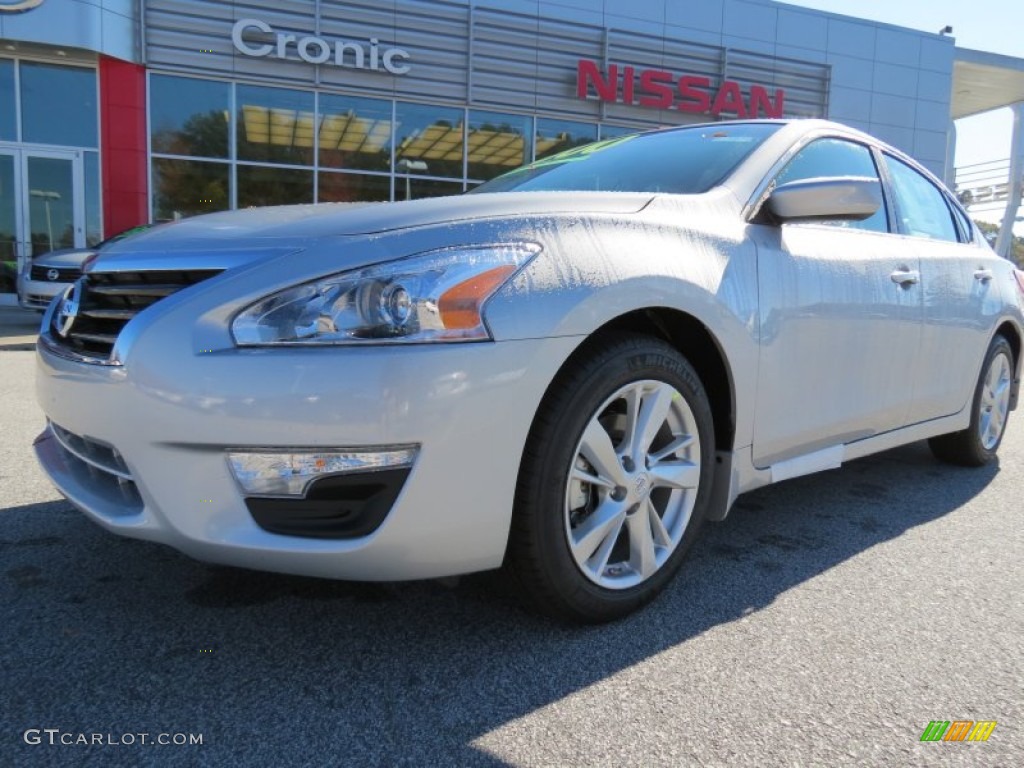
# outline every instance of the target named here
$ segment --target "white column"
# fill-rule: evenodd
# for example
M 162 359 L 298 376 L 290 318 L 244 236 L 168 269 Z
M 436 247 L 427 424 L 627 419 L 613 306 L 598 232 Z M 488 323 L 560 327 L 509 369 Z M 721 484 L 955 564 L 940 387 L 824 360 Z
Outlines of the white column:
M 1002 256 L 1008 257 L 1011 249 L 1014 221 L 1021 204 L 1024 191 L 1024 102 L 1018 102 L 1012 106 L 1014 117 L 1008 183 L 1008 194 L 1007 205 L 995 245 L 995 251 Z
M 957 130 L 955 120 L 951 119 L 948 124 L 947 131 L 947 143 L 945 161 L 945 175 L 944 182 L 950 191 L 956 192 L 955 177 L 956 172 L 955 163 L 955 159 L 957 139 Z

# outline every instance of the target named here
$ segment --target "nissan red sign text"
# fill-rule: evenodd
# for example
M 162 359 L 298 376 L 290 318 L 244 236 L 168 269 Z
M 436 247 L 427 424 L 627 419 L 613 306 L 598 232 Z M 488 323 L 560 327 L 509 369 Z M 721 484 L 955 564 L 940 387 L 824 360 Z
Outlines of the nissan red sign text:
M 741 118 L 752 117 L 782 118 L 784 109 L 784 89 L 774 89 L 773 97 L 765 87 L 753 85 L 746 94 L 738 82 L 725 79 L 717 89 L 713 89 L 711 79 L 703 76 L 687 75 L 678 76 L 668 71 L 656 69 L 641 69 L 631 66 L 609 65 L 605 74 L 596 61 L 582 59 L 578 61 L 577 80 L 577 97 L 584 99 L 589 98 L 592 88 L 599 100 L 658 109 L 677 109 L 684 112 L 735 115 Z

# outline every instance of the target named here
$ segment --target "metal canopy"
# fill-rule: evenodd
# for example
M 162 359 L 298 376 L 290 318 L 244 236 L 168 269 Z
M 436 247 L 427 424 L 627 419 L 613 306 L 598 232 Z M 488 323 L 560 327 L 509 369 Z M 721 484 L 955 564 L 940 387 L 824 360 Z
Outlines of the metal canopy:
M 951 112 L 951 118 L 957 119 L 1011 105 L 1018 102 L 1024 102 L 1024 59 L 982 51 L 956 47 L 954 61 Z

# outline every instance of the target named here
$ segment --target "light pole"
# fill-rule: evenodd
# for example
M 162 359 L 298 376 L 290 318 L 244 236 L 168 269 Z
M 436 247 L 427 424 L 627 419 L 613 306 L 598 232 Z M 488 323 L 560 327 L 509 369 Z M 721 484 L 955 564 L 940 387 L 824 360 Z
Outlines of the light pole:
M 60 200 L 61 196 L 59 192 L 48 190 L 38 190 L 32 189 L 29 194 L 33 197 L 44 199 L 49 245 L 49 251 L 54 250 L 51 214 L 50 204 L 52 200 Z
M 427 163 L 421 160 L 410 160 L 406 158 L 400 158 L 396 163 L 396 168 L 407 173 L 417 172 L 424 173 L 428 170 Z M 411 200 L 411 178 L 407 175 L 405 179 L 406 185 L 406 200 Z

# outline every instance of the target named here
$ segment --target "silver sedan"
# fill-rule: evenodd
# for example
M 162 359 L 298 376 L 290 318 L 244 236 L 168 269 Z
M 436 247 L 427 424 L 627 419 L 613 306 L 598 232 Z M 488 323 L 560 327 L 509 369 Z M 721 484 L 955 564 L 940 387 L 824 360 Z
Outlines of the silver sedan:
M 45 314 L 38 352 L 38 396 L 49 422 L 35 449 L 54 484 L 88 516 L 115 533 L 162 542 L 202 560 L 289 573 L 370 581 L 431 578 L 507 566 L 527 601 L 542 611 L 576 621 L 608 621 L 642 606 L 671 580 L 704 520 L 722 520 L 739 494 L 912 441 L 928 439 L 939 460 L 977 466 L 993 460 L 1019 392 L 1023 337 L 1024 274 L 994 254 L 949 191 L 910 158 L 862 133 L 825 121 L 758 121 L 691 126 L 604 141 L 536 162 L 459 197 L 365 206 L 302 206 L 215 214 L 156 228 L 110 248 Z

